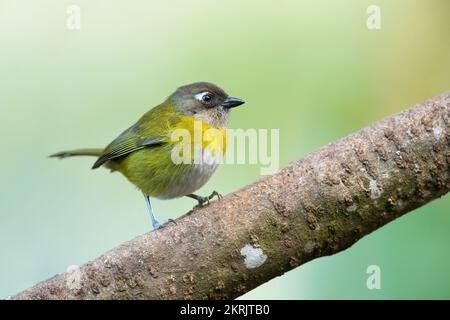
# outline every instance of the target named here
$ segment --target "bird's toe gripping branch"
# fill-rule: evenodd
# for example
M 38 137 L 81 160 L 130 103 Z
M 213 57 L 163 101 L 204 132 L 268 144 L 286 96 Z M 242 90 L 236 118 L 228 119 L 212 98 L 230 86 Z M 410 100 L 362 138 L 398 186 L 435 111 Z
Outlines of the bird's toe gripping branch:
M 219 201 L 222 197 L 222 195 L 216 191 L 214 191 L 208 196 L 201 196 L 194 194 L 190 194 L 186 196 L 189 197 L 198 201 L 198 204 L 192 209 L 196 209 L 205 205 L 206 203 L 206 205 L 210 204 L 210 202 L 215 196 Z

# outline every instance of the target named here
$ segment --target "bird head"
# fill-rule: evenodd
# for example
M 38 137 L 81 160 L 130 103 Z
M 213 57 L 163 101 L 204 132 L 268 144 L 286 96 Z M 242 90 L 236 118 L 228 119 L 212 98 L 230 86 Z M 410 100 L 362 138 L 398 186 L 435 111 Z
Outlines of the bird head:
M 178 88 L 169 98 L 169 99 L 173 100 L 176 106 L 182 114 L 193 116 L 212 125 L 220 127 L 225 127 L 227 123 L 230 109 L 238 106 L 244 104 L 244 101 L 238 98 L 230 96 L 221 88 L 211 83 L 205 82 L 196 82 Z

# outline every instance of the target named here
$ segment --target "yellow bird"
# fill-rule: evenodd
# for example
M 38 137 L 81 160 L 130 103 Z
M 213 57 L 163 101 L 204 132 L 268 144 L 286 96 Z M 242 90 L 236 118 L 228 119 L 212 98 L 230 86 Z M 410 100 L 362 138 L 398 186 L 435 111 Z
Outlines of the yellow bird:
M 153 228 L 163 227 L 167 222 L 159 224 L 153 213 L 150 198 L 170 199 L 185 196 L 190 197 L 198 201 L 199 205 L 203 205 L 215 196 L 221 197 L 215 190 L 208 198 L 193 193 L 205 184 L 212 175 L 223 158 L 226 148 L 226 130 L 230 109 L 243 104 L 243 100 L 230 96 L 222 89 L 212 83 L 204 82 L 197 82 L 180 87 L 163 102 L 146 113 L 133 125 L 122 133 L 104 149 L 83 149 L 59 152 L 50 156 L 62 158 L 74 156 L 97 156 L 93 169 L 103 166 L 112 170 L 120 172 L 142 191 L 145 197 Z

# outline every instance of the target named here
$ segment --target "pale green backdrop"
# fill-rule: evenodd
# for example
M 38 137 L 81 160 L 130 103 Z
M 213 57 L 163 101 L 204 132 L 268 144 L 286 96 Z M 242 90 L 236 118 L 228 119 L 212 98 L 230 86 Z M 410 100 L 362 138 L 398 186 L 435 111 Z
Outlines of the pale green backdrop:
M 117 245 L 149 230 L 149 223 L 142 195 L 122 177 L 104 170 L 90 171 L 93 159 L 80 158 L 61 161 L 46 158 L 48 154 L 68 148 L 104 146 L 150 107 L 161 101 L 178 85 L 200 80 L 215 82 L 234 95 L 244 98 L 248 103 L 233 112 L 231 128 L 280 128 L 280 157 L 282 165 L 388 115 L 450 89 L 450 0 L 345 1 L 194 1 L 180 1 L 0 0 L 0 148 L 1 152 L 0 235 L 0 297 L 5 297 L 66 269 L 70 265 L 81 264 Z M 368 236 L 343 253 L 310 262 L 246 294 L 244 298 L 283 298 L 287 299 L 324 298 L 450 298 L 450 200 L 447 196 L 403 217 Z M 224 165 L 200 192 L 205 194 L 215 189 L 227 194 L 259 178 L 259 165 Z M 191 208 L 193 202 L 188 199 L 155 202 L 155 209 L 160 219 L 175 218 Z M 66 28 L 66 9 L 71 3 L 81 7 L 81 30 L 71 31 Z M 380 290 L 368 290 L 366 268 L 373 263 L 382 269 L 382 286 Z M 366 8 L 372 3 L 381 7 L 381 30 L 368 30 Z

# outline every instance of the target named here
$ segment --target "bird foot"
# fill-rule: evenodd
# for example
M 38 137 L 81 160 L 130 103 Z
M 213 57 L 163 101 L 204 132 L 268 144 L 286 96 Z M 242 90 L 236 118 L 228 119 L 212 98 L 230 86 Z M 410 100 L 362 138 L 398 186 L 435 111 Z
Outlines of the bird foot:
M 166 220 L 165 222 L 161 223 L 161 224 L 156 221 L 155 222 L 153 225 L 153 228 L 154 230 L 161 229 L 167 226 L 168 224 L 173 223 L 176 225 L 177 224 L 175 220 L 171 219 Z
M 216 191 L 214 191 L 208 196 L 197 196 L 196 199 L 198 202 L 198 204 L 193 208 L 194 210 L 201 207 L 205 205 L 209 205 L 211 200 L 216 196 L 219 201 L 222 197 L 223 196 Z

